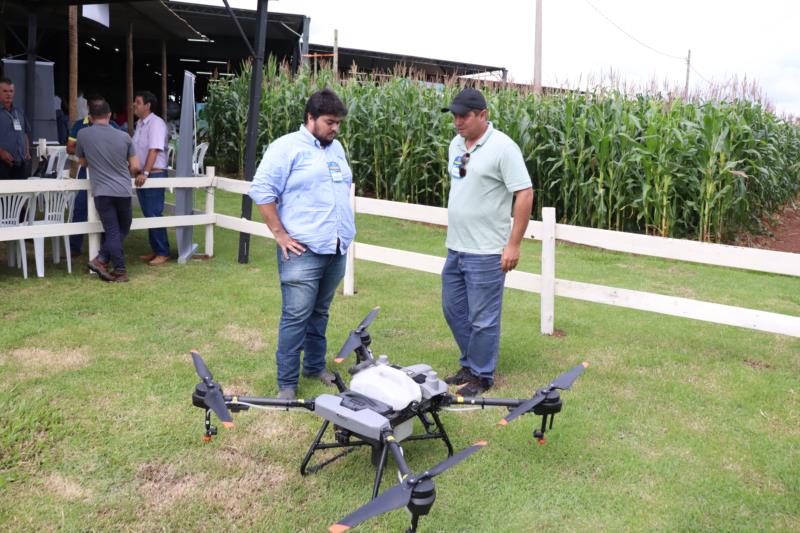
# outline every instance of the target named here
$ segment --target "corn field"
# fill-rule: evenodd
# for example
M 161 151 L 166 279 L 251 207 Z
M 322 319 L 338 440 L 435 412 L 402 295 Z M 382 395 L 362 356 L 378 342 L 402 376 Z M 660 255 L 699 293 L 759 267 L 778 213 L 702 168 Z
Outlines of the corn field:
M 535 217 L 541 219 L 541 207 L 554 206 L 560 223 L 708 241 L 726 241 L 742 230 L 759 231 L 761 219 L 797 196 L 800 189 L 800 127 L 770 114 L 760 103 L 744 100 L 684 100 L 656 95 L 626 96 L 617 91 L 569 92 L 539 96 L 517 86 L 483 87 L 489 106 L 489 117 L 494 127 L 506 133 L 519 144 L 535 186 Z M 400 69 L 386 82 L 358 73 L 338 82 L 329 68 L 315 75 L 305 69 L 292 77 L 287 68 L 272 61 L 266 66 L 261 103 L 258 144 L 260 153 L 272 140 L 299 127 L 307 97 L 318 88 L 332 87 L 350 108 L 338 137 L 348 154 L 359 195 L 446 207 L 449 183 L 446 170 L 448 145 L 455 132 L 450 114 L 440 111 L 462 87 L 457 79 L 441 84 L 430 84 Z M 206 108 L 212 156 L 219 168 L 242 175 L 250 70 L 245 64 L 240 75 L 211 84 Z

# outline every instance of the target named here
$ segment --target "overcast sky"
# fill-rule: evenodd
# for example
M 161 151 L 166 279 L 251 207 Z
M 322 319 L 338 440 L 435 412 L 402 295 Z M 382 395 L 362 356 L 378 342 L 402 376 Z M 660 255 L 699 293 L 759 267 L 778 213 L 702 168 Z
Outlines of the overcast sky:
M 586 86 L 587 79 L 596 80 L 611 69 L 628 83 L 644 84 L 655 78 L 682 87 L 685 79 L 687 50 L 691 49 L 690 88 L 704 90 L 708 81 L 719 83 L 736 78 L 756 80 L 779 113 L 800 114 L 800 0 L 764 0 L 757 2 L 738 0 L 673 0 L 667 3 L 642 0 L 543 0 L 543 45 L 542 78 L 545 86 Z M 269 11 L 303 14 L 311 18 L 310 43 L 332 45 L 334 28 L 339 30 L 339 46 L 506 67 L 514 81 L 529 83 L 533 76 L 535 0 L 408 0 L 393 2 L 374 0 L 270 0 Z M 257 0 L 228 0 L 233 7 L 255 8 Z M 198 3 L 223 4 L 221 0 L 194 0 Z

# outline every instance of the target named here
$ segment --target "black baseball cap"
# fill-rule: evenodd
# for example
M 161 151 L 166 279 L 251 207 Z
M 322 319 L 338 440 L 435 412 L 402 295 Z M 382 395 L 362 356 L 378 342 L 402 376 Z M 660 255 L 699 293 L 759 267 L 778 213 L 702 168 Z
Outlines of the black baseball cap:
M 449 107 L 441 108 L 442 112 L 451 112 L 459 115 L 463 115 L 473 110 L 482 110 L 487 108 L 486 100 L 479 90 L 472 88 L 465 88 L 456 95 Z

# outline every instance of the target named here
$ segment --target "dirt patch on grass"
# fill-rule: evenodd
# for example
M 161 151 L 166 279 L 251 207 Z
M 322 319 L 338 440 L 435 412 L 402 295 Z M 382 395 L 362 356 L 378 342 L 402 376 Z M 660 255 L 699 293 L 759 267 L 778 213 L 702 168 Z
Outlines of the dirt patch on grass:
M 241 344 L 250 350 L 256 352 L 262 350 L 265 345 L 261 332 L 256 329 L 242 327 L 235 324 L 229 324 L 218 334 L 223 338 Z
M 744 363 L 751 367 L 755 369 L 773 369 L 772 365 L 765 362 L 753 359 L 748 358 L 744 360 Z
M 7 354 L 0 354 L 0 366 L 12 362 L 21 365 L 23 369 L 21 373 L 22 377 L 26 379 L 34 377 L 40 377 L 59 372 L 83 367 L 89 364 L 90 358 L 86 353 L 84 348 L 60 350 L 56 352 L 48 349 L 32 347 L 16 348 Z
M 89 500 L 92 496 L 92 491 L 84 487 L 79 483 L 73 479 L 64 476 L 58 473 L 52 473 L 44 479 L 42 484 L 48 493 L 55 494 L 64 499 L 72 501 L 81 500 Z
M 178 501 L 193 494 L 197 488 L 202 485 L 203 477 L 197 474 L 178 474 L 174 465 L 155 463 L 144 463 L 139 465 L 135 478 L 142 482 L 138 488 L 148 507 L 160 510 L 170 508 Z

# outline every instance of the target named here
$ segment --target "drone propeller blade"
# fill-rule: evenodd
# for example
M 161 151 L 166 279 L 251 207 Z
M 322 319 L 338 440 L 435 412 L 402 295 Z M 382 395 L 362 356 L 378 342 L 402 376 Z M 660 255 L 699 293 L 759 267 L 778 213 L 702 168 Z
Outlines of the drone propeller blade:
M 213 379 L 210 371 L 205 363 L 197 351 L 192 350 L 191 353 L 195 368 L 198 375 L 206 386 L 206 393 L 203 400 L 207 407 L 212 410 L 223 423 L 226 428 L 233 428 L 233 419 L 225 403 L 223 395 L 220 386 Z
M 377 316 L 380 310 L 380 306 L 376 306 L 360 323 L 355 330 L 351 331 L 349 336 L 335 358 L 335 363 L 341 363 L 357 348 L 361 345 L 361 333 L 367 328 L 368 328 Z
M 191 350 L 192 359 L 197 373 L 200 378 L 205 382 L 212 380 L 213 376 L 205 363 L 199 354 L 196 350 Z
M 229 429 L 233 427 L 233 419 L 226 405 L 221 391 L 218 385 L 214 384 L 214 386 L 209 388 L 204 398 L 205 403 L 217 416 L 223 423 L 224 426 Z
M 340 363 L 348 358 L 349 354 L 353 352 L 357 348 L 361 345 L 361 340 L 359 335 L 355 331 L 351 331 L 350 335 L 338 353 L 335 359 L 335 363 Z
M 412 491 L 412 486 L 403 481 L 399 484 L 385 491 L 377 497 L 336 523 L 328 527 L 329 533 L 340 533 L 348 530 L 364 521 L 379 515 L 408 505 L 411 499 Z
M 540 388 L 531 399 L 521 404 L 510 412 L 509 414 L 500 421 L 500 425 L 505 425 L 522 415 L 528 412 L 541 402 L 546 398 L 546 393 Z
M 442 473 L 448 469 L 462 461 L 474 453 L 480 450 L 489 443 L 486 441 L 479 441 L 473 445 L 448 458 L 425 472 L 419 476 L 420 479 L 426 477 L 431 478 Z
M 377 316 L 380 310 L 380 306 L 377 306 L 364 318 L 356 329 L 357 332 L 359 333 L 366 329 L 374 320 Z
M 574 382 L 583 372 L 587 368 L 589 364 L 588 362 L 584 362 L 574 368 L 558 377 L 551 383 L 551 387 L 565 390 L 569 389 Z

